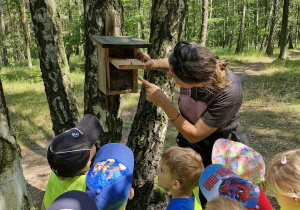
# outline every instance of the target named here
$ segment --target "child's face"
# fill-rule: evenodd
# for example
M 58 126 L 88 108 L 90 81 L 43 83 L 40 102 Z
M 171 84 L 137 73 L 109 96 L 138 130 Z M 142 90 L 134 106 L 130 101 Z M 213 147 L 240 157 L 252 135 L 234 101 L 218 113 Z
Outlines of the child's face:
M 276 194 L 276 198 L 278 203 L 282 209 L 287 210 L 295 210 L 299 209 L 300 205 L 300 203 L 299 202 L 295 202 L 294 198 L 288 197 L 277 192 L 274 194 Z
M 169 190 L 172 189 L 173 182 L 174 180 L 171 175 L 170 172 L 169 166 L 168 168 L 164 163 L 161 163 L 161 164 L 158 170 L 158 184 L 159 186 Z

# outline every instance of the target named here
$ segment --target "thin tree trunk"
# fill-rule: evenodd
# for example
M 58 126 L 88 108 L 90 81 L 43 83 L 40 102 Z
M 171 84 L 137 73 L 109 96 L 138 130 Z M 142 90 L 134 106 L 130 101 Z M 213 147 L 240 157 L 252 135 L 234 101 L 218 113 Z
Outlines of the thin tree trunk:
M 128 201 L 127 207 L 129 210 L 136 209 L 146 209 L 149 203 L 150 195 L 154 185 L 154 179 L 157 173 L 158 164 L 167 129 L 168 118 L 161 108 L 150 102 L 146 101 L 145 87 L 143 84 L 137 110 L 128 139 L 127 145 L 132 149 L 135 159 L 135 168 L 133 178 L 133 187 L 135 191 L 135 195 L 133 199 Z M 181 38 L 185 23 L 184 23 L 187 6 L 187 0 L 153 0 L 151 25 L 150 41 L 152 45 L 149 50 L 149 55 L 153 58 L 162 58 L 167 56 L 175 45 Z M 166 73 L 159 71 L 152 71 L 144 75 L 145 79 L 160 86 L 170 99 L 173 95 L 174 87 L 174 81 L 170 78 L 167 77 Z
M 283 11 L 282 20 L 282 24 L 280 40 L 280 53 L 278 59 L 285 59 L 287 55 L 286 49 L 288 33 L 288 22 L 289 4 L 289 0 L 284 0 Z
M 55 135 L 62 133 L 62 132 L 75 126 L 78 120 L 79 115 L 73 88 L 71 82 L 69 68 L 65 52 L 60 22 L 55 2 L 54 0 L 49 0 L 45 1 L 41 0 L 30 0 L 30 6 L 31 14 L 36 38 L 40 61 L 40 66 L 44 83 L 52 121 Z
M 235 29 L 236 23 L 235 25 L 236 20 L 235 22 L 236 14 L 236 9 L 235 0 L 233 0 L 233 21 L 234 19 L 233 24 L 232 32 L 230 40 L 229 49 L 231 49 L 233 44 L 233 42 L 235 35 Z
M 229 5 L 229 0 L 227 0 L 227 7 L 226 11 L 225 15 L 226 13 L 225 20 L 225 26 L 224 30 L 225 32 L 225 36 L 223 46 L 224 49 L 225 45 L 228 45 L 229 33 L 228 29 L 229 17 L 229 9 L 230 3 Z
M 237 43 L 237 47 L 236 48 L 235 53 L 239 53 L 241 51 L 242 43 L 243 34 L 245 21 L 246 10 L 246 6 L 247 2 L 246 0 L 243 0 L 243 8 L 241 18 L 240 28 L 239 35 Z
M 274 44 L 275 40 L 275 35 L 277 27 L 277 23 L 279 11 L 279 8 L 280 0 L 274 0 L 274 10 L 271 27 L 270 29 L 270 33 L 268 38 L 268 42 L 266 50 L 266 54 L 270 56 L 273 55 Z
M 23 173 L 22 167 L 20 162 L 21 156 L 20 148 L 16 141 L 11 129 L 10 121 L 3 91 L 2 82 L 0 76 L 0 140 L 0 195 L 0 209 L 6 210 L 7 209 L 15 209 L 20 210 L 35 209 L 32 205 L 31 199 L 26 187 L 26 182 Z
M 207 28 L 208 26 L 208 0 L 202 0 L 202 17 L 201 34 L 201 41 L 200 45 L 202 46 L 205 46 L 206 44 Z
M 272 19 L 272 15 L 274 7 L 274 0 L 271 0 L 270 10 L 269 13 L 267 21 L 265 27 L 265 31 L 261 45 L 260 50 L 261 52 L 264 49 L 268 35 L 269 28 L 271 17 Z
M 23 27 L 23 32 L 25 40 L 26 48 L 27 52 L 28 66 L 30 68 L 32 68 L 32 63 L 30 49 L 30 31 L 28 30 L 26 14 L 26 4 L 25 0 L 22 0 L 22 12 L 21 9 L 21 4 L 19 8 L 21 10 L 19 11 L 21 19 L 21 23 Z
M 256 0 L 256 29 L 255 36 L 256 34 L 255 43 L 255 50 L 257 50 L 258 46 L 258 39 L 259 33 L 258 35 L 259 21 L 259 13 L 258 0 Z
M 3 56 L 2 60 L 3 60 L 5 66 L 9 65 L 8 64 L 7 54 L 6 41 L 5 24 L 4 16 L 3 11 L 3 7 L 2 0 L 0 0 L 0 18 L 1 26 L 2 44 Z
M 298 38 L 298 27 L 299 21 L 298 21 L 300 9 L 300 8 L 298 5 L 296 16 L 296 20 L 295 35 L 295 48 L 297 48 Z
M 92 114 L 99 119 L 102 127 L 102 132 L 99 138 L 101 139 L 100 146 L 110 142 L 117 142 L 121 141 L 122 133 L 122 120 L 121 116 L 122 98 L 120 95 L 113 96 L 114 100 L 114 105 L 112 110 L 108 111 L 106 109 L 106 104 L 108 102 L 106 95 L 99 90 L 98 85 L 99 80 L 98 73 L 97 48 L 90 38 L 90 35 L 105 35 L 105 17 L 106 13 L 111 12 L 115 15 L 115 36 L 122 36 L 124 31 L 122 0 L 84 0 L 84 9 L 85 31 L 86 46 L 85 51 L 86 58 L 85 67 L 85 76 L 84 99 L 84 114 Z

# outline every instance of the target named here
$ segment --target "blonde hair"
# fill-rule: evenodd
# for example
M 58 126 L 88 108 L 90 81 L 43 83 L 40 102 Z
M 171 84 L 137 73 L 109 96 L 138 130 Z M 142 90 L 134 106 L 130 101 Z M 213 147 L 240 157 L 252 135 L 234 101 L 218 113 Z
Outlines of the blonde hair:
M 192 191 L 198 184 L 200 176 L 204 168 L 203 162 L 201 156 L 191 148 L 184 148 L 175 146 L 168 149 L 162 154 L 161 162 L 167 166 L 170 170 L 170 175 L 171 173 L 172 178 L 177 179 L 180 183 L 182 191 Z
M 277 192 L 288 197 L 300 199 L 300 149 L 293 149 L 295 150 L 290 150 L 276 155 L 272 160 L 269 165 L 267 172 L 266 178 L 267 184 L 271 189 L 272 191 Z
M 220 197 L 216 197 L 212 200 L 207 203 L 206 206 L 205 210 L 221 210 L 219 209 L 226 210 L 247 210 L 244 206 L 237 201 L 231 198 L 219 196 Z

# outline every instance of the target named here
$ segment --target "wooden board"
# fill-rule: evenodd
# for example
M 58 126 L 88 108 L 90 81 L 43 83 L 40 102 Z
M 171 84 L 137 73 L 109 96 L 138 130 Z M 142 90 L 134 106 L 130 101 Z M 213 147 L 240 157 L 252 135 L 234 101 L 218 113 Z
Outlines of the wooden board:
M 152 44 L 136 37 L 132 36 L 105 36 L 91 35 L 90 37 L 97 45 L 101 45 L 104 48 L 149 48 L 151 45 Z
M 145 63 L 137 59 L 129 59 L 114 58 L 110 58 L 110 62 L 118 69 L 121 70 L 126 70 L 141 69 L 145 69 Z

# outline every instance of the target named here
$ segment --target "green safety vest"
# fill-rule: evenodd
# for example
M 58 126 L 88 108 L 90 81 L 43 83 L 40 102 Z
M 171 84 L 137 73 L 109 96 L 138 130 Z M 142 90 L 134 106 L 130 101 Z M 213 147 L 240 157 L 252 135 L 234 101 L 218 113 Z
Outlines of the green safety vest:
M 86 182 L 85 184 L 86 175 L 80 175 L 72 177 L 69 178 L 69 177 L 62 180 L 58 179 L 56 175 L 51 171 L 44 197 L 43 201 L 45 206 L 46 210 L 54 200 L 60 195 L 68 191 L 75 190 L 81 191 L 84 192 L 86 191 Z

